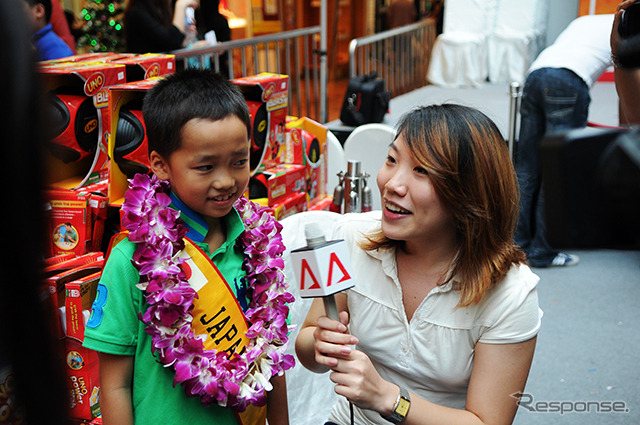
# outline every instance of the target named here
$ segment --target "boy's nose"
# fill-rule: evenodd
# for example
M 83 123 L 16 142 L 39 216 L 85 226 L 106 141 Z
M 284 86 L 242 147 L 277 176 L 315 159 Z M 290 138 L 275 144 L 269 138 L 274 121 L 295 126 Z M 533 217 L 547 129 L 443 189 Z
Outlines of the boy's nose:
M 233 175 L 225 170 L 220 170 L 216 175 L 212 183 L 212 186 L 217 189 L 223 189 L 231 187 L 235 184 L 235 180 L 233 177 Z

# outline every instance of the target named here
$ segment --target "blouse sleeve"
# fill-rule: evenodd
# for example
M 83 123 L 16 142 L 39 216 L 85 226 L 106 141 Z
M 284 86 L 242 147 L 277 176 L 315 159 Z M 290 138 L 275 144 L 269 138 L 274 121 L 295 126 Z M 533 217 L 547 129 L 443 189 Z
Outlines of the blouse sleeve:
M 476 322 L 480 334 L 477 342 L 498 344 L 503 343 L 515 343 L 525 341 L 536 336 L 540 328 L 543 313 L 538 304 L 537 285 L 539 278 L 527 266 L 521 265 L 513 268 L 507 275 L 504 280 L 494 287 L 482 302 L 482 307 L 478 311 L 478 318 Z

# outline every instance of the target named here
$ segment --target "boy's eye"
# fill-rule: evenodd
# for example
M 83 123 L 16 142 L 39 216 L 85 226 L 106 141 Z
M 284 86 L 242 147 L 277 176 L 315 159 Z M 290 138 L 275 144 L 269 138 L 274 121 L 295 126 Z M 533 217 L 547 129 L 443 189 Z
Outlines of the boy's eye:
M 200 171 L 208 171 L 214 168 L 213 167 L 212 165 L 200 165 L 202 166 L 197 166 L 196 169 Z
M 394 157 L 390 155 L 388 155 L 387 158 L 387 162 L 394 163 L 396 162 Z

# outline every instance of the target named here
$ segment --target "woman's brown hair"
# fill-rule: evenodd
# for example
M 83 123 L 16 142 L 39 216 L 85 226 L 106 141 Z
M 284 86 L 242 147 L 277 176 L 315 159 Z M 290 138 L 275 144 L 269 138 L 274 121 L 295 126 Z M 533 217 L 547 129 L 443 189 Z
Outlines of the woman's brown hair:
M 415 157 L 427 169 L 435 190 L 455 224 L 459 252 L 448 279 L 455 278 L 460 294 L 459 306 L 464 307 L 480 301 L 488 289 L 504 277 L 513 264 L 524 263 L 525 255 L 512 243 L 518 215 L 518 196 L 517 181 L 506 143 L 495 123 L 478 110 L 457 104 L 444 104 L 420 107 L 406 114 L 399 124 L 396 138 L 401 136 Z M 369 235 L 360 247 L 367 250 L 397 246 L 403 242 L 388 239 L 381 230 L 377 233 Z

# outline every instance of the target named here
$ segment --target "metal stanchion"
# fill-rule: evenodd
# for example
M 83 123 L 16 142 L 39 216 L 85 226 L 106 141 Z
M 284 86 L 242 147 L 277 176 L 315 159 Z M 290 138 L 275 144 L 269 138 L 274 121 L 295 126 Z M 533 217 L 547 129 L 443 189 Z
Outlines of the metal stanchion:
M 521 93 L 520 88 L 520 83 L 516 82 L 512 82 L 510 85 L 510 105 L 509 120 L 508 143 L 510 157 L 514 160 L 514 152 L 516 140 L 517 126 L 517 120 L 519 112 L 520 106 Z

